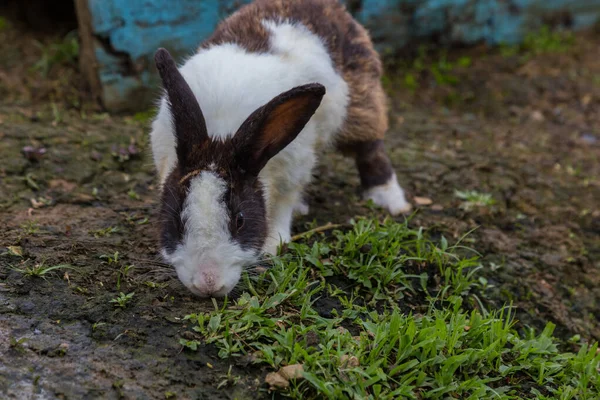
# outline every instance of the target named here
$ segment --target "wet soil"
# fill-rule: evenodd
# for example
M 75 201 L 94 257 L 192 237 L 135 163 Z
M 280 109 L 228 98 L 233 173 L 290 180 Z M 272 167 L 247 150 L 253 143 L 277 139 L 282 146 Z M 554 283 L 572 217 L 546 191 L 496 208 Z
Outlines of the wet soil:
M 211 346 L 192 352 L 183 349 L 178 340 L 190 334 L 182 317 L 190 313 L 214 308 L 213 304 L 190 296 L 169 269 L 158 262 L 155 180 L 148 150 L 146 116 L 112 116 L 99 112 L 81 99 L 81 82 L 74 66 L 51 67 L 46 76 L 23 66 L 34 65 L 41 55 L 32 38 L 3 31 L 0 71 L 0 255 L 0 392 L 3 398 L 161 398 L 236 399 L 269 397 L 263 384 L 266 369 L 246 365 L 240 360 L 220 360 Z M 469 57 L 471 65 L 454 69 L 452 84 L 438 84 L 426 71 L 418 76 L 418 86 L 407 88 L 403 71 L 391 71 L 387 85 L 391 106 L 391 126 L 386 142 L 400 180 L 412 201 L 415 196 L 431 199 L 431 204 L 420 206 L 410 222 L 455 240 L 475 228 L 464 243 L 482 254 L 483 276 L 488 280 L 487 303 L 493 308 L 512 301 L 522 326 L 542 327 L 548 320 L 558 324 L 557 334 L 566 339 L 577 333 L 586 339 L 600 340 L 600 96 L 600 38 L 592 32 L 578 34 L 574 45 L 563 53 L 522 57 L 480 48 L 451 52 L 450 58 Z M 329 222 L 343 223 L 355 215 L 383 215 L 359 200 L 356 191 L 358 179 L 351 160 L 327 153 L 307 194 L 312 213 L 294 222 L 295 233 Z M 455 190 L 491 193 L 496 204 L 465 209 Z M 28 276 L 23 269 L 70 264 L 71 268 L 52 270 L 42 277 Z M 136 293 L 123 309 L 110 302 L 121 293 Z M 218 387 L 232 367 L 232 374 L 242 377 L 235 386 Z M 333 306 L 323 301 L 324 314 Z

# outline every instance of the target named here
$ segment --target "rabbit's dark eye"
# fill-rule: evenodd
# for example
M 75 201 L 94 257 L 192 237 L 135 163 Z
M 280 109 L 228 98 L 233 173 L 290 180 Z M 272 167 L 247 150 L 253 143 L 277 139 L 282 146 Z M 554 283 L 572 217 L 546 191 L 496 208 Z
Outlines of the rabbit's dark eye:
M 237 231 L 241 230 L 244 225 L 245 221 L 243 212 L 239 212 L 236 216 L 236 225 Z

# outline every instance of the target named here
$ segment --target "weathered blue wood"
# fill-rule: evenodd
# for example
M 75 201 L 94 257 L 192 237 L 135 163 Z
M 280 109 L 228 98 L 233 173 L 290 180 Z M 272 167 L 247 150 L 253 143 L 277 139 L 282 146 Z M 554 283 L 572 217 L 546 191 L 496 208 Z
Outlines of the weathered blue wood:
M 181 60 L 194 52 L 200 42 L 212 33 L 218 22 L 249 0 L 86 0 L 90 12 L 98 77 L 102 88 L 101 98 L 108 110 L 139 109 L 148 105 L 154 99 L 157 85 L 152 60 L 153 54 L 158 47 L 166 47 Z M 416 41 L 425 41 L 434 37 L 450 45 L 457 43 L 470 44 L 483 41 L 492 44 L 506 43 L 513 44 L 522 40 L 528 32 L 538 29 L 551 18 L 559 15 L 568 16 L 574 29 L 589 27 L 600 18 L 600 0 L 363 0 L 354 16 L 368 27 L 379 49 L 383 51 L 394 51 Z
M 517 44 L 530 32 L 538 29 L 554 17 L 561 15 L 569 17 L 575 30 L 591 26 L 600 18 L 600 0 L 381 0 L 364 0 L 362 9 L 357 16 L 359 20 L 369 27 L 375 40 L 379 41 L 380 49 L 396 49 L 404 46 L 415 40 L 423 40 L 434 36 L 449 44 L 458 43 L 470 44 L 482 41 L 492 44 Z M 403 21 L 406 27 L 398 27 L 395 21 Z

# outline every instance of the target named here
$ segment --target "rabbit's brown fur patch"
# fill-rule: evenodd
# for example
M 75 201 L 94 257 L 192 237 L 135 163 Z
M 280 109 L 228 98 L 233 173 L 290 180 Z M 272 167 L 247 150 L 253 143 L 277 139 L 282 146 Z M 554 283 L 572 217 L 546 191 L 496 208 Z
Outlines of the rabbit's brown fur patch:
M 388 127 L 387 110 L 387 100 L 380 81 L 382 73 L 382 65 L 379 55 L 374 49 L 368 31 L 354 20 L 342 4 L 335 0 L 258 0 L 241 8 L 218 26 L 212 36 L 202 44 L 201 49 L 225 43 L 235 43 L 251 52 L 269 52 L 269 31 L 262 25 L 262 20 L 284 20 L 300 23 L 322 39 L 328 50 L 336 69 L 349 85 L 349 101 L 346 120 L 336 137 L 336 144 L 346 152 L 355 153 L 354 144 L 382 139 Z

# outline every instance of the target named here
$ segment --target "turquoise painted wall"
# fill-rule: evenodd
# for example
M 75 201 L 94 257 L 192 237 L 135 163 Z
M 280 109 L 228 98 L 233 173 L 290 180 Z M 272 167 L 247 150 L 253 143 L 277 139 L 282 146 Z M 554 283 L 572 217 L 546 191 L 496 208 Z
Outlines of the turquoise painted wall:
M 192 53 L 201 41 L 208 36 L 219 22 L 247 0 L 87 0 L 91 15 L 99 77 L 103 90 L 102 96 L 104 104 L 109 110 L 139 109 L 151 104 L 156 92 L 156 77 L 152 63 L 152 55 L 158 47 L 166 47 L 181 59 Z M 567 24 L 574 29 L 589 27 L 600 18 L 600 0 L 357 0 L 348 3 L 357 18 L 368 27 L 379 49 L 385 51 L 393 51 L 413 42 L 434 39 L 450 45 L 458 43 L 471 44 L 483 41 L 491 44 L 518 43 L 527 33 L 549 23 Z

